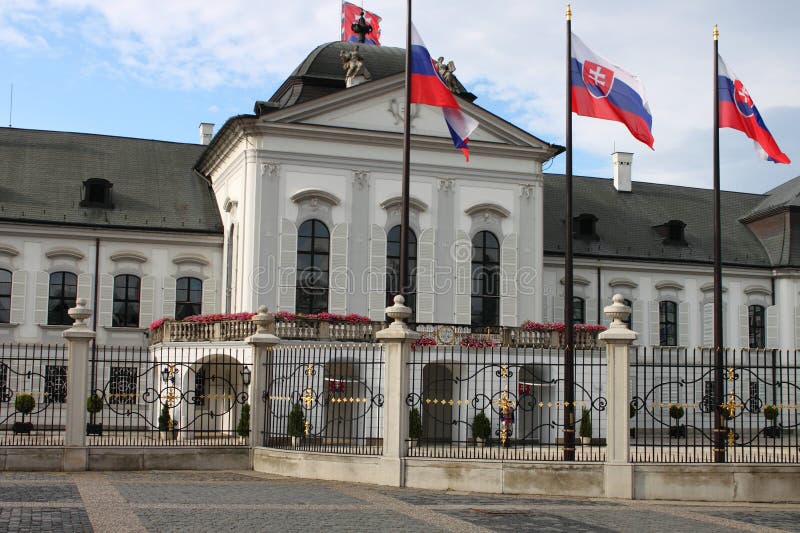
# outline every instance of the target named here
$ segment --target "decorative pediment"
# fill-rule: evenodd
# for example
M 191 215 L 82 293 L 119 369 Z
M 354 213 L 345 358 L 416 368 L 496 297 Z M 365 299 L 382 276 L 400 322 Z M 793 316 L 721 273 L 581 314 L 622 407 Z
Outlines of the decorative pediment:
M 583 286 L 587 286 L 591 283 L 590 282 L 589 280 L 583 277 L 578 275 L 574 275 L 573 278 L 573 287 L 574 285 Z M 563 276 L 560 281 L 561 285 L 565 285 L 565 279 Z
M 394 208 L 398 208 L 402 206 L 402 196 L 394 196 L 385 200 L 380 203 L 380 207 L 387 211 Z M 428 205 L 424 202 L 414 197 L 410 197 L 409 200 L 410 208 L 422 212 L 427 211 Z
M 173 259 L 173 263 L 177 265 L 188 264 L 193 264 L 203 266 L 209 265 L 209 260 L 202 256 L 191 254 L 182 254 L 177 256 Z
M 312 204 L 323 202 L 328 204 L 331 206 L 337 206 L 340 202 L 338 197 L 331 193 L 320 189 L 308 188 L 295 192 L 290 198 L 294 203 L 299 204 L 304 202 L 308 202 Z
M 638 287 L 637 283 L 627 278 L 614 278 L 608 282 L 608 285 L 613 288 L 621 287 L 625 288 L 629 288 L 633 289 Z
M 747 295 L 763 295 L 767 296 L 771 295 L 771 291 L 767 288 L 762 286 L 752 285 L 745 288 L 743 292 Z
M 465 212 L 468 216 L 484 215 L 485 216 L 489 215 L 501 218 L 507 218 L 511 214 L 509 210 L 497 204 L 491 203 L 480 203 L 466 209 Z
M 84 258 L 84 254 L 80 251 L 76 249 L 72 248 L 54 248 L 45 252 L 45 256 L 50 259 L 63 258 L 70 259 L 78 261 Z
M 700 291 L 703 292 L 708 292 L 713 291 L 714 287 L 714 286 L 713 282 L 708 282 L 700 287 Z M 727 288 L 723 286 L 722 289 L 722 293 L 727 292 Z
M 143 254 L 139 252 L 133 251 L 121 251 L 111 255 L 110 258 L 113 262 L 123 262 L 127 261 L 130 262 L 143 263 L 147 262 L 148 258 Z
M 683 290 L 684 286 L 678 282 L 667 280 L 661 281 L 655 284 L 655 288 L 658 290 L 672 289 L 675 290 Z
M 19 255 L 19 251 L 14 247 L 10 245 L 0 244 L 0 255 L 12 257 Z

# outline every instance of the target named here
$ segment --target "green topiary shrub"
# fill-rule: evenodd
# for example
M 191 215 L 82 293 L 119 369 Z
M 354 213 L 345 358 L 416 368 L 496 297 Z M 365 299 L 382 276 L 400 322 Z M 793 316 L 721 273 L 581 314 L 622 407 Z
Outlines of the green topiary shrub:
M 763 409 L 763 413 L 766 420 L 771 421 L 776 420 L 779 414 L 779 409 L 774 405 L 766 405 Z
M 159 431 L 168 431 L 172 429 L 172 422 L 170 414 L 168 405 L 164 404 L 162 408 L 161 414 L 158 419 L 158 427 Z
M 101 412 L 103 408 L 103 401 L 97 394 L 93 394 L 87 398 L 86 406 L 87 412 L 91 414 L 95 414 Z
M 412 408 L 409 412 L 409 431 L 408 429 L 409 438 L 415 440 L 421 437 L 422 430 L 422 426 L 420 413 L 417 408 Z
M 245 437 L 249 436 L 250 430 L 250 407 L 249 403 L 245 403 L 242 407 L 239 421 L 236 429 L 238 436 Z
M 484 441 L 488 440 L 491 433 L 491 423 L 488 417 L 481 411 L 476 414 L 473 420 L 472 427 L 473 437 L 483 439 Z
M 302 437 L 305 433 L 305 418 L 302 407 L 300 403 L 295 403 L 293 406 L 288 418 L 287 431 L 288 435 L 292 437 Z
M 681 419 L 684 415 L 684 408 L 678 404 L 674 404 L 669 407 L 669 416 L 677 421 Z
M 33 396 L 29 394 L 25 393 L 21 393 L 16 396 L 14 405 L 16 410 L 23 415 L 29 414 L 35 409 L 36 402 Z
M 592 434 L 592 425 L 590 411 L 584 407 L 582 410 L 582 416 L 580 424 L 579 433 L 580 437 L 591 438 Z

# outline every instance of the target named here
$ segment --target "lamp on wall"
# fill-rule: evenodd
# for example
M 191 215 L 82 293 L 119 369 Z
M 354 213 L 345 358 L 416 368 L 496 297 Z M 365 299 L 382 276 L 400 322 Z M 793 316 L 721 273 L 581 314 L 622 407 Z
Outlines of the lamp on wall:
M 245 386 L 249 386 L 251 379 L 251 372 L 248 366 L 244 365 L 241 371 L 242 381 Z

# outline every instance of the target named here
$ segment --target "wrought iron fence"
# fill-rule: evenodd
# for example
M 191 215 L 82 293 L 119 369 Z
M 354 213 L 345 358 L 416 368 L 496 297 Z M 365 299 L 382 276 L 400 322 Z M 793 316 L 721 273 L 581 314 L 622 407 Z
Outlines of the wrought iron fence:
M 415 346 L 409 363 L 410 392 L 406 400 L 409 407 L 409 455 L 416 457 L 517 460 L 563 460 L 564 366 L 562 349 L 492 347 L 480 348 L 430 346 Z M 605 389 L 606 377 L 605 350 L 594 349 L 575 351 L 575 393 L 576 431 L 583 426 L 586 444 L 577 438 L 576 461 L 601 461 L 605 459 L 606 405 Z
M 724 423 L 726 461 L 737 463 L 800 463 L 798 432 L 800 417 L 798 410 L 800 385 L 798 370 L 798 352 L 775 350 L 724 350 L 722 376 L 724 382 L 722 398 L 714 398 L 715 373 L 713 350 L 706 348 L 695 349 L 656 347 L 636 347 L 631 363 L 632 397 L 630 407 L 631 443 L 630 454 L 632 462 L 712 462 L 714 457 L 714 414 L 716 405 L 720 405 Z
M 368 455 L 381 455 L 383 450 L 383 437 L 382 433 L 384 392 L 383 388 L 384 352 L 380 345 L 368 343 L 328 345 L 284 345 L 273 348 L 272 363 L 263 369 L 267 374 L 263 399 L 266 403 L 264 445 L 268 447 L 343 454 Z
M 220 446 L 247 445 L 249 434 L 249 400 L 248 387 L 252 377 L 250 348 L 195 347 L 187 348 L 165 347 L 145 348 L 113 346 L 94 346 L 90 360 L 91 396 L 86 400 L 89 419 L 87 426 L 87 443 L 92 446 Z
M 67 354 L 65 345 L 19 344 L 0 344 L 0 446 L 61 446 L 64 442 L 64 425 L 67 395 Z

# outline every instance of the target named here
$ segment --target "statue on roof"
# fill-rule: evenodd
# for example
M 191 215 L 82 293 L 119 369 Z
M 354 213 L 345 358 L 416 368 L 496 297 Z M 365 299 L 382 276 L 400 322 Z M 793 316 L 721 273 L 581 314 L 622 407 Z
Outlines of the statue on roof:
M 371 79 L 371 75 L 364 64 L 363 58 L 360 54 L 358 45 L 352 50 L 340 52 L 340 58 L 343 63 L 342 67 L 345 73 L 345 81 L 348 88 L 362 83 Z
M 444 57 L 439 57 L 436 61 L 436 67 L 439 74 L 451 92 L 459 93 L 461 90 L 454 75 L 456 68 L 454 63 L 452 60 L 445 64 Z

